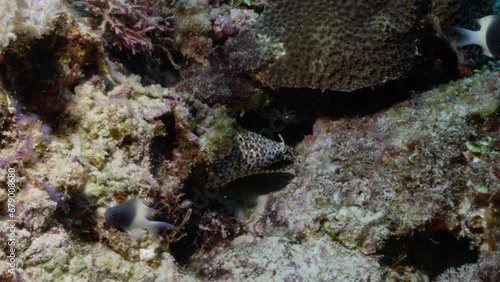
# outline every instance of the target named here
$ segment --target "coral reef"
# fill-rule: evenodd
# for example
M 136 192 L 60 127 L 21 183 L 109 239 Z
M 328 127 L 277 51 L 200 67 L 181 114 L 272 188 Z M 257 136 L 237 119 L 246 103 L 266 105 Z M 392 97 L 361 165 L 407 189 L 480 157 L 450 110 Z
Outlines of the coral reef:
M 6 92 L 5 93 L 4 89 L 0 88 L 0 127 L 1 129 L 8 112 L 8 100 Z
M 87 69 L 96 68 L 104 75 L 105 64 L 101 38 L 85 29 L 79 28 L 79 22 L 65 14 L 61 14 L 52 33 L 39 40 L 30 43 L 26 42 L 16 42 L 4 51 L 5 57 L 0 72 L 5 88 L 18 94 L 16 98 L 30 105 L 30 110 L 38 114 L 58 114 L 63 110 L 73 94 L 73 90 L 79 79 L 83 78 Z
M 281 0 L 268 2 L 264 11 L 250 30 L 260 36 L 253 43 L 254 47 L 247 49 L 248 43 L 241 45 L 232 42 L 235 57 L 242 53 L 253 53 L 250 60 L 261 57 L 261 50 L 267 47 L 274 51 L 270 61 L 261 61 L 259 67 L 245 72 L 265 85 L 275 88 L 288 87 L 343 91 L 349 91 L 385 83 L 387 81 L 410 76 L 421 79 L 426 84 L 431 80 L 435 84 L 453 78 L 457 70 L 452 59 L 453 55 L 447 43 L 435 36 L 436 30 L 440 31 L 442 26 L 448 34 L 452 25 L 468 26 L 476 18 L 487 13 L 488 1 L 477 1 L 472 4 L 467 1 L 432 1 L 430 7 L 422 1 L 407 1 L 399 3 L 387 1 L 364 2 L 340 1 L 333 4 L 323 1 L 301 2 Z M 214 23 L 214 29 L 220 27 Z
M 242 31 L 249 28 L 256 22 L 258 15 L 253 10 L 239 9 L 232 9 L 228 10 L 220 9 L 214 9 L 210 11 L 210 16 L 213 22 L 213 31 L 215 39 L 225 39 L 229 37 L 233 36 Z
M 246 228 L 252 236 L 244 235 L 236 238 L 231 246 L 213 256 L 196 258 L 201 272 L 208 277 L 218 277 L 222 280 L 242 279 L 255 280 L 272 278 L 283 279 L 282 261 L 293 260 L 287 264 L 296 275 L 312 260 L 307 260 L 309 245 L 316 240 L 324 240 L 321 248 L 333 248 L 332 253 L 319 250 L 313 254 L 330 254 L 332 258 L 313 264 L 332 277 L 341 277 L 335 265 L 358 256 L 374 261 L 367 264 L 378 270 L 371 272 L 371 276 L 407 280 L 415 279 L 427 281 L 441 275 L 441 280 L 455 275 L 448 268 L 453 267 L 464 273 L 487 273 L 483 277 L 494 277 L 494 263 L 488 258 L 498 244 L 498 220 L 499 158 L 498 113 L 500 97 L 500 73 L 483 70 L 471 78 L 451 83 L 420 95 L 402 104 L 380 113 L 368 116 L 336 120 L 320 119 L 316 121 L 312 135 L 306 137 L 297 148 L 296 177 L 286 188 L 269 196 L 265 209 L 254 223 Z M 265 267 L 261 266 L 262 256 L 276 254 L 286 258 L 269 260 Z M 315 275 L 310 269 L 300 277 L 321 280 L 320 274 Z M 350 270 L 349 282 L 365 276 L 356 276 L 355 268 Z M 297 240 L 296 246 L 284 248 L 285 240 Z M 293 252 L 305 256 L 298 261 L 293 259 Z M 284 235 L 278 231 L 277 225 L 285 229 Z M 269 243 L 277 235 L 279 243 Z M 285 250 L 295 250 L 289 255 Z M 249 268 L 260 270 L 248 272 Z M 442 248 L 436 248 L 436 241 Z
M 437 89 L 413 101 L 414 107 L 397 107 L 381 115 L 354 120 L 346 119 L 337 121 L 319 120 L 315 123 L 313 137 L 307 137 L 298 151 L 303 155 L 307 153 L 318 157 L 304 158 L 300 171 L 305 177 L 298 177 L 291 186 L 296 187 L 291 198 L 286 197 L 276 203 L 277 208 L 284 205 L 279 211 L 289 228 L 298 234 L 319 225 L 314 219 L 321 213 L 329 218 L 320 225 L 332 236 L 348 246 L 359 246 L 368 253 L 375 251 L 389 230 L 402 234 L 436 218 L 442 217 L 450 230 L 457 226 L 463 214 L 447 214 L 451 210 L 463 204 L 462 196 L 472 191 L 476 185 L 486 185 L 489 192 L 499 189 L 494 170 L 499 160 L 494 151 L 470 158 L 465 144 L 471 138 L 495 138 L 495 125 L 486 132 L 481 132 L 469 124 L 468 119 L 478 114 L 495 120 L 498 103 L 497 72 L 480 79 L 461 81 Z M 323 211 L 315 209 L 310 215 L 308 211 L 316 199 L 323 199 L 316 204 L 325 207 Z M 305 210 L 299 214 L 291 199 L 296 199 Z M 311 204 L 304 204 L 304 197 L 299 192 L 308 193 Z M 372 222 L 362 229 L 359 220 Z M 289 205 L 294 206 L 293 213 L 286 213 Z M 315 196 L 309 194 L 311 190 L 320 192 Z M 320 184 L 321 189 L 311 189 Z M 308 173 L 309 167 L 315 174 Z M 330 165 L 322 167 L 325 162 Z
M 483 258 L 482 259 L 479 264 L 479 268 L 478 275 L 481 279 L 482 281 L 487 282 L 497 281 L 500 277 L 500 255 L 497 250 L 497 252 L 488 255 Z
M 284 233 L 278 232 L 255 243 L 247 242 L 236 242 L 223 251 L 224 259 L 218 254 L 210 264 L 202 264 L 197 266 L 199 275 L 208 279 L 216 279 L 222 281 L 232 281 L 236 280 L 251 281 L 324 281 L 334 279 L 338 281 L 354 281 L 360 278 L 376 281 L 382 279 L 382 273 L 378 271 L 379 265 L 376 259 L 372 257 L 368 257 L 356 252 L 331 243 L 327 237 L 311 237 L 301 242 L 291 239 Z
M 211 9 L 209 13 L 207 7 L 197 6 L 186 6 L 179 4 L 179 11 L 175 22 L 182 26 L 175 29 L 179 33 L 176 37 L 176 42 L 179 49 L 188 59 L 192 59 L 200 64 L 189 63 L 181 69 L 182 80 L 177 86 L 178 91 L 190 93 L 201 101 L 210 105 L 219 104 L 225 104 L 242 99 L 254 94 L 258 85 L 248 76 L 264 65 L 269 64 L 274 55 L 270 47 L 259 43 L 254 33 L 248 33 L 248 29 L 256 22 L 257 14 L 251 10 L 229 9 L 222 7 Z M 211 33 L 205 32 L 206 27 L 211 29 Z M 203 25 L 203 28 L 193 29 L 199 25 Z M 239 34 L 245 34 L 242 36 L 235 36 Z M 189 5 L 195 5 L 195 1 Z
M 162 270 L 159 265 L 172 263 L 172 258 L 166 253 L 162 255 L 158 245 L 151 245 L 153 241 L 137 246 L 143 249 L 152 249 L 155 255 L 153 262 L 143 262 L 144 270 L 134 271 L 133 263 L 124 260 L 134 258 L 134 252 L 129 253 L 123 258 L 105 245 L 120 246 L 124 235 L 114 236 L 118 231 L 102 227 L 104 208 L 113 204 L 113 196 L 118 194 L 141 195 L 150 203 L 159 192 L 161 186 L 151 173 L 150 144 L 153 138 L 167 134 L 165 125 L 161 119 L 172 114 L 172 106 L 167 98 L 169 94 L 157 86 L 145 88 L 138 83 L 139 77 L 128 77 L 113 73 L 119 84 L 111 91 L 106 91 L 102 80 L 97 75 L 75 88 L 75 95 L 72 95 L 53 130 L 47 132 L 38 116 L 23 114 L 20 109 L 11 108 L 5 122 L 0 150 L 2 158 L 0 177 L 6 179 L 7 168 L 15 169 L 17 193 L 15 217 L 19 259 L 25 266 L 18 274 L 24 279 L 40 281 L 63 279 L 65 275 L 90 279 L 100 279 L 108 274 L 114 277 L 164 277 L 174 273 Z M 6 234 L 7 222 L 2 222 L 2 234 Z M 76 272 L 68 272 L 77 261 Z M 91 259 L 97 254 L 104 262 Z M 180 192 L 163 190 L 164 194 Z M 171 214 L 163 216 L 177 216 L 173 210 Z M 7 270 L 3 260 L 2 271 Z M 8 273 L 2 272 L 2 277 L 7 277 Z M 7 242 L 2 242 L 3 251 Z
M 154 255 L 160 262 L 152 266 L 149 258 L 144 255 L 137 261 L 131 262 L 125 259 L 115 252 L 110 252 L 108 248 L 102 244 L 98 243 L 80 248 L 62 228 L 54 228 L 33 240 L 29 248 L 25 250 L 21 258 L 24 262 L 24 266 L 17 275 L 18 281 L 52 281 L 56 280 L 89 281 L 103 280 L 110 281 L 196 281 L 196 279 L 176 271 L 177 267 L 171 257 L 163 252 Z M 12 281 L 9 276 L 5 275 L 5 264 L 0 264 L 0 270 L 2 281 Z M 141 247 L 141 254 L 147 254 L 151 249 Z
M 468 28 L 475 25 L 475 19 L 483 17 L 491 13 L 491 2 L 493 1 L 487 0 L 472 1 L 466 0 L 455 0 L 449 1 L 437 0 L 433 0 L 431 4 L 431 16 L 436 17 L 444 28 L 449 28 L 452 26 L 464 26 Z
M 231 153 L 233 147 L 233 143 L 232 141 L 236 135 L 236 124 L 234 119 L 227 116 L 227 111 L 223 106 L 215 111 L 214 122 L 208 127 L 208 131 L 202 135 L 199 141 L 204 158 L 209 163 L 213 163 L 216 159 L 225 157 Z
M 499 278 L 500 207 L 500 67 L 494 62 L 473 72 L 469 64 L 470 76 L 421 93 L 416 90 L 440 84 L 449 67 L 456 68 L 456 53 L 448 49 L 447 23 L 467 24 L 490 1 L 334 1 L 271 1 L 183 0 L 179 1 L 125 0 L 44 1 L 7 0 L 0 7 L 0 97 L 0 217 L 0 235 L 8 240 L 0 240 L 0 281 L 351 281 L 378 280 L 417 281 L 446 280 L 495 281 Z M 106 209 L 135 197 L 157 211 L 152 220 L 172 223 L 176 228 L 161 231 L 159 240 L 134 238 L 104 220 Z M 418 71 L 417 76 L 388 83 L 376 90 L 365 89 L 351 93 L 317 93 L 312 89 L 270 89 L 282 86 L 348 90 L 379 84 Z M 460 64 L 466 65 L 474 52 L 466 50 Z M 173 85 L 178 70 L 180 83 Z M 446 62 L 446 52 L 455 58 Z M 380 100 L 375 107 L 366 102 Z
M 4 169 L 9 165 L 15 164 L 20 168 L 30 165 L 38 161 L 38 153 L 44 150 L 47 144 L 50 140 L 49 134 L 51 130 L 50 127 L 42 122 L 37 115 L 28 115 L 22 113 L 19 104 L 13 105 L 7 110 L 9 114 L 5 119 L 7 124 L 13 124 L 11 130 L 5 130 L 0 133 L 3 143 L 0 148 L 0 152 L 2 152 L 0 160 L 0 168 Z
M 15 169 L 16 195 L 15 222 L 18 260 L 26 266 L 16 270 L 21 279 L 44 281 L 55 279 L 89 279 L 100 280 L 107 276 L 116 279 L 159 279 L 170 276 L 189 281 L 189 277 L 179 274 L 177 267 L 172 267 L 173 259 L 164 249 L 167 245 L 185 236 L 183 227 L 190 224 L 190 203 L 183 198 L 183 184 L 190 175 L 192 166 L 208 159 L 207 169 L 225 156 L 219 149 L 229 150 L 221 144 L 237 140 L 239 145 L 251 143 L 258 147 L 258 141 L 264 141 L 262 148 L 281 149 L 267 161 L 288 160 L 288 150 L 284 143 L 277 143 L 254 134 L 236 134 L 237 125 L 223 108 L 215 112 L 201 101 L 185 99 L 180 95 L 157 85 L 143 87 L 139 76 L 121 74 L 119 65 L 100 57 L 91 59 L 91 54 L 103 55 L 99 40 L 78 28 L 72 18 L 61 15 L 61 22 L 66 24 L 49 37 L 39 42 L 42 46 L 48 42 L 57 42 L 56 48 L 46 49 L 48 55 L 62 54 L 57 63 L 67 67 L 54 67 L 67 75 L 72 65 L 77 74 L 89 65 L 98 71 L 93 74 L 86 73 L 59 91 L 65 102 L 59 103 L 48 95 L 44 104 L 39 104 L 25 92 L 28 86 L 21 84 L 21 74 L 35 72 L 29 65 L 26 71 L 9 58 L 3 79 L 8 88 L 2 88 L 2 142 L 0 146 L 0 178 L 6 179 L 8 169 Z M 159 211 L 157 216 L 178 226 L 179 230 L 163 232 L 164 241 L 161 246 L 149 239 L 143 242 L 133 240 L 104 223 L 103 215 L 106 208 L 133 196 L 138 197 Z M 207 245 L 223 242 L 215 238 L 231 239 L 235 234 L 231 229 L 219 233 L 228 224 L 238 225 L 228 213 L 220 213 L 220 217 L 202 216 L 201 225 L 206 227 L 197 239 Z M 29 49 L 13 48 L 8 51 L 23 58 L 33 56 Z M 224 174 L 212 179 L 217 184 L 224 184 L 236 174 L 231 174 L 228 179 Z M 1 279 L 9 277 L 7 263 L 1 262 Z M 8 234 L 8 223 L 3 221 L 1 228 L 2 235 Z M 63 50 L 69 54 L 79 54 L 69 60 L 62 58 Z M 7 206 L 7 195 L 1 194 L 0 206 Z M 44 79 L 31 81 L 31 85 L 43 85 Z M 248 155 L 244 160 L 249 162 L 259 157 Z M 253 172 L 254 166 L 235 173 Z M 1 249 L 7 250 L 7 242 L 2 242 Z M 52 83 L 63 83 L 55 77 Z M 2 251 L 0 257 L 5 258 L 7 253 Z M 57 239 L 49 244 L 47 238 Z M 166 272 L 162 265 L 169 265 Z M 140 264 L 141 270 L 134 269 Z
M 228 41 L 222 46 L 216 49 L 214 54 L 209 59 L 210 64 L 206 67 L 195 65 L 185 68 L 182 72 L 183 80 L 175 87 L 180 91 L 185 91 L 190 93 L 201 101 L 210 105 L 240 101 L 257 93 L 259 84 L 251 79 L 248 74 L 256 72 L 263 66 L 270 64 L 278 52 L 282 50 L 278 47 L 265 45 L 256 34 L 250 30 L 245 30 L 240 33 L 233 39 Z
M 471 264 L 466 264 L 461 267 L 457 268 L 451 268 L 446 271 L 435 279 L 435 281 L 439 282 L 452 281 L 464 281 L 477 282 L 481 281 L 475 272 L 476 272 L 477 267 L 475 265 Z

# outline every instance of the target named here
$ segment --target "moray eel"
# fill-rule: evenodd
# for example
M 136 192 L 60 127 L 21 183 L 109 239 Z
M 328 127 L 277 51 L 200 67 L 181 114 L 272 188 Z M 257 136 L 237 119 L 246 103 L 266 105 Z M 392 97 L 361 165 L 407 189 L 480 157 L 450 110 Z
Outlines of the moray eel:
M 230 153 L 226 156 L 209 164 L 204 165 L 195 170 L 194 183 L 197 187 L 210 188 L 222 188 L 232 181 L 245 176 L 256 174 L 277 172 L 289 169 L 293 163 L 294 159 L 293 149 L 285 144 L 284 141 L 278 142 L 268 139 L 261 135 L 248 130 L 244 130 L 237 133 L 233 141 L 233 147 Z

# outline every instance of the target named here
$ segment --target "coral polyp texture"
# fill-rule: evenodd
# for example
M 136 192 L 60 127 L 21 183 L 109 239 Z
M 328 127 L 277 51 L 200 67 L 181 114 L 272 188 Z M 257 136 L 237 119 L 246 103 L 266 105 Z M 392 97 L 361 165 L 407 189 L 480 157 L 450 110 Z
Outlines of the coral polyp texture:
M 310 1 L 274 0 L 268 2 L 254 29 L 258 33 L 266 36 L 274 43 L 282 43 L 286 52 L 276 62 L 258 74 L 259 80 L 272 87 L 300 87 L 346 91 L 379 84 L 399 77 L 410 70 L 417 54 L 414 30 L 423 1 L 416 0 L 394 1 L 381 0 L 377 1 Z

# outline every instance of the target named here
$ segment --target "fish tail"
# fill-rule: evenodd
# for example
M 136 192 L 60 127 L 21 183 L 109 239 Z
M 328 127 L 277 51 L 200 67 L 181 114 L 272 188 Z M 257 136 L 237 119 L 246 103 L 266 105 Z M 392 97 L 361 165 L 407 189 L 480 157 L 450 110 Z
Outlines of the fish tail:
M 459 33 L 463 36 L 458 40 L 454 42 L 454 43 L 456 47 L 460 47 L 473 44 L 482 45 L 479 36 L 480 35 L 478 31 L 474 31 L 459 27 L 453 27 L 454 30 Z
M 155 240 L 158 240 L 160 230 L 165 229 L 176 229 L 176 227 L 170 224 L 165 222 L 153 221 L 149 221 L 147 225 L 147 229 L 151 235 Z

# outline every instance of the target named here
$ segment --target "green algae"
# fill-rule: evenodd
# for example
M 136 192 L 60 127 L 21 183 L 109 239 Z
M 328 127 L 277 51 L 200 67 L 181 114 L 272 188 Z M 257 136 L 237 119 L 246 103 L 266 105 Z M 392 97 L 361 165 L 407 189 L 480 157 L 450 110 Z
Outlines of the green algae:
M 208 162 L 212 162 L 218 159 L 222 158 L 226 156 L 231 152 L 233 144 L 233 140 L 236 134 L 236 124 L 235 119 L 227 115 L 227 109 L 224 107 L 219 107 L 215 112 L 215 123 L 210 127 L 208 131 L 205 135 L 202 147 L 202 151 L 205 158 Z

